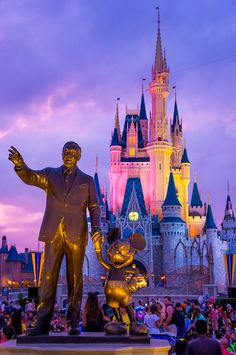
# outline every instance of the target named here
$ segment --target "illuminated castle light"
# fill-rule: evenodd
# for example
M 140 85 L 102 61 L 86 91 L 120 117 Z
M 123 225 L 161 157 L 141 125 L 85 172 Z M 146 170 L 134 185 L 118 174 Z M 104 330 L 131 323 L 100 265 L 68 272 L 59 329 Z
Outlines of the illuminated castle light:
M 180 119 L 176 96 L 176 92 L 172 119 L 169 124 L 167 117 L 167 100 L 169 93 L 169 79 L 170 71 L 167 63 L 166 52 L 162 50 L 160 22 L 160 15 L 158 10 L 156 49 L 154 63 L 151 73 L 151 80 L 148 87 L 151 98 L 151 116 L 147 117 L 143 86 L 141 95 L 140 110 L 127 108 L 122 132 L 120 128 L 119 106 L 117 101 L 114 127 L 110 144 L 110 167 L 109 171 L 110 193 L 109 212 L 107 200 L 103 206 L 104 220 L 106 210 L 107 222 L 106 229 L 117 225 L 121 230 L 122 238 L 128 238 L 132 233 L 137 232 L 144 234 L 147 243 L 144 251 L 137 253 L 136 264 L 149 281 L 149 285 L 158 285 L 158 281 L 164 278 L 167 287 L 186 287 L 193 292 L 199 292 L 203 284 L 217 285 L 220 290 L 225 290 L 226 282 L 223 254 L 230 250 L 236 251 L 236 222 L 232 210 L 232 203 L 228 195 L 226 210 L 221 232 L 217 230 L 210 202 L 203 204 L 195 176 L 193 183 L 191 198 L 189 198 L 190 171 L 191 164 L 188 155 L 186 145 L 183 141 L 184 123 Z M 97 177 L 95 180 L 98 192 L 100 188 Z M 96 265 L 96 275 L 99 269 Z

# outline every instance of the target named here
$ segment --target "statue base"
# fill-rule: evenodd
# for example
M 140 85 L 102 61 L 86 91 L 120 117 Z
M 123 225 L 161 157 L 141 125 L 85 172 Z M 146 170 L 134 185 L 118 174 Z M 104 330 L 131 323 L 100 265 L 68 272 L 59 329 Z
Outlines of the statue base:
M 52 332 L 48 335 L 43 335 L 31 336 L 23 335 L 17 336 L 17 344 L 115 344 L 113 343 L 120 344 L 150 344 L 150 337 L 146 335 L 134 336 L 129 334 L 121 335 L 109 335 L 102 332 L 84 332 L 79 335 L 69 335 L 66 333 L 54 333 Z

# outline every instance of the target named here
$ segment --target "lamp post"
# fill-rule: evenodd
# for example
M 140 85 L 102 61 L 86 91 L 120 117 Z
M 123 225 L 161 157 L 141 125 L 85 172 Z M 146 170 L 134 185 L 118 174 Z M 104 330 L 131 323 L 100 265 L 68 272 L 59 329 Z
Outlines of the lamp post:
M 106 278 L 106 277 L 102 275 L 101 277 L 102 285 L 103 286 L 104 286 Z
M 162 284 L 163 282 L 163 287 L 167 286 L 166 285 L 166 277 L 167 276 L 163 275 L 161 277 Z
M 155 285 L 155 275 L 152 271 L 151 276 L 152 281 L 154 287 Z

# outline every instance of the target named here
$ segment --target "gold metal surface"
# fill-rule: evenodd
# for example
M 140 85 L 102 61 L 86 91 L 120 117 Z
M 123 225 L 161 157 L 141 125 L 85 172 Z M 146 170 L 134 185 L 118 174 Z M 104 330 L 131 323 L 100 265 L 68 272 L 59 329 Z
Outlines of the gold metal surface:
M 137 233 L 133 235 L 127 240 L 120 240 L 120 230 L 116 228 L 108 234 L 108 242 L 110 246 L 107 252 L 110 263 L 105 261 L 102 254 L 102 250 L 104 243 L 104 238 L 94 235 L 92 239 L 96 250 L 98 260 L 105 269 L 109 271 L 105 284 L 104 290 L 106 298 L 106 302 L 114 311 L 117 323 L 112 322 L 107 324 L 105 328 L 106 332 L 111 334 L 124 333 L 127 327 L 124 325 L 121 313 L 120 308 L 125 308 L 130 321 L 130 333 L 135 334 L 147 334 L 149 329 L 143 324 L 136 323 L 136 319 L 132 305 L 132 293 L 138 289 L 137 280 L 139 273 L 139 269 L 131 266 L 135 255 L 138 250 L 144 250 L 146 243 L 143 235 Z M 109 236 L 110 238 L 110 244 L 109 241 Z
M 41 332 L 48 332 L 54 306 L 58 277 L 63 258 L 65 255 L 67 268 L 68 298 L 68 319 L 72 328 L 76 328 L 78 322 L 81 303 L 83 286 L 82 281 L 82 270 L 86 246 L 88 239 L 88 230 L 86 213 L 87 207 L 89 210 L 92 229 L 92 233 L 98 240 L 102 238 L 100 231 L 100 208 L 93 178 L 87 175 L 77 168 L 77 163 L 81 155 L 81 149 L 75 142 L 67 142 L 63 148 L 62 154 L 63 162 L 63 166 L 56 168 L 48 168 L 36 171 L 29 168 L 25 163 L 20 153 L 13 146 L 9 150 L 9 158 L 15 166 L 15 171 L 22 181 L 29 185 L 33 185 L 42 189 L 46 192 L 47 199 L 45 212 L 39 235 L 39 240 L 45 242 L 44 261 L 40 290 L 40 300 L 38 308 L 38 321 L 35 330 L 29 335 L 36 335 Z

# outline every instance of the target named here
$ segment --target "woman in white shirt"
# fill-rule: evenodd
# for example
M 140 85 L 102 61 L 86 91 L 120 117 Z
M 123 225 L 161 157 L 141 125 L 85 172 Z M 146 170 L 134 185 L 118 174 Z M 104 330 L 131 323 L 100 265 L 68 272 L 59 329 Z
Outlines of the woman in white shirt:
M 149 307 L 146 308 L 146 313 L 144 317 L 144 323 L 149 329 L 149 334 L 159 334 L 160 332 L 159 328 L 160 318 L 157 314 L 157 309 L 156 305 L 152 305 L 149 309 Z

